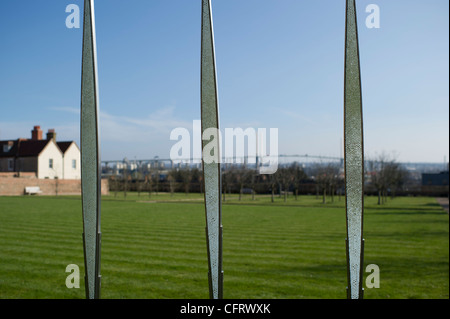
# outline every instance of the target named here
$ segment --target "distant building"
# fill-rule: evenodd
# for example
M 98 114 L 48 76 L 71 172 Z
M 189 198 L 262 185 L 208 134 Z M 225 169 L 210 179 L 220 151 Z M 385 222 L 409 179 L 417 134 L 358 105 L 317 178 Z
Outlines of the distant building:
M 35 173 L 38 179 L 81 179 L 81 168 L 80 161 L 81 157 L 79 148 L 74 141 L 56 142 L 56 133 L 52 128 L 48 131 L 46 140 L 42 136 L 42 131 L 39 126 L 35 126 L 31 132 L 31 139 L 23 139 L 0 141 L 0 172 L 14 172 L 19 173 L 31 172 Z
M 449 171 L 446 171 L 432 174 L 430 173 L 422 173 L 422 182 L 421 191 L 422 195 L 437 196 L 442 196 L 449 197 Z
M 422 186 L 449 186 L 449 171 L 445 171 L 445 172 L 436 173 L 432 174 L 428 173 L 423 173 L 422 176 Z

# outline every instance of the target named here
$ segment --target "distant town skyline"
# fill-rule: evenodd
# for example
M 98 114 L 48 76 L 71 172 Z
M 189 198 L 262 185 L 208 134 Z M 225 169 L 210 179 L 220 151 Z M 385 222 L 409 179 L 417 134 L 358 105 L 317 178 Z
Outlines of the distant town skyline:
M 279 128 L 279 154 L 306 154 L 337 157 L 342 156 L 345 1 L 320 0 L 312 2 L 293 0 L 278 1 L 244 0 L 213 1 L 213 9 L 219 94 L 220 123 L 222 128 Z M 99 72 L 101 157 L 105 160 L 134 159 L 168 158 L 175 141 L 170 140 L 170 132 L 179 126 L 192 132 L 192 122 L 200 119 L 200 1 L 154 1 L 136 0 L 129 2 L 111 0 L 95 2 Z M 357 1 L 362 78 L 365 155 L 370 158 L 386 152 L 400 162 L 421 162 L 442 163 L 449 160 L 449 34 L 448 1 L 442 0 L 364 0 Z M 75 140 L 79 146 L 82 29 L 66 27 L 67 6 L 75 3 L 83 11 L 83 0 L 50 0 L 43 2 L 21 0 L 1 4 L 0 19 L 2 50 L 0 62 L 0 140 L 30 138 L 33 126 L 40 125 L 44 131 L 55 129 L 58 140 Z M 380 8 L 380 28 L 366 27 L 367 7 L 373 4 Z

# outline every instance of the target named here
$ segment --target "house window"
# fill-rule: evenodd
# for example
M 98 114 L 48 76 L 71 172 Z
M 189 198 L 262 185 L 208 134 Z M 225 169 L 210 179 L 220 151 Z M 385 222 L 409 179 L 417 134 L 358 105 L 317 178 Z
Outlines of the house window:
M 72 161 L 72 168 L 75 169 L 76 169 L 76 161 L 74 158 Z
M 51 168 L 52 170 L 53 166 L 53 159 L 49 159 L 49 168 Z
M 9 171 L 13 171 L 14 169 L 14 160 L 12 159 L 8 159 L 8 169 Z

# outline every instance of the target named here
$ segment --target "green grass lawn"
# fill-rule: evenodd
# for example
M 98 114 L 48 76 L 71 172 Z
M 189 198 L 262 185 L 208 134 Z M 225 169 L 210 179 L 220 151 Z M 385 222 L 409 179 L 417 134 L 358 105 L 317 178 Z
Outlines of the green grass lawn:
M 237 195 L 227 196 L 223 208 L 224 246 L 224 298 L 261 298 L 346 298 L 345 212 L 344 199 L 335 198 L 324 205 L 314 196 L 300 196 L 296 201 L 291 195 L 286 202 L 277 196 L 272 204 L 270 196 L 257 196 L 255 201 L 247 194 L 239 201 Z M 143 194 L 128 193 L 126 199 L 122 193 L 112 194 L 102 199 L 102 254 L 101 258 L 102 298 L 208 298 L 207 261 L 204 206 L 201 194 Z M 45 197 L 41 196 L 0 197 L 0 298 L 84 298 L 84 263 L 83 259 L 81 202 L 78 196 Z M 365 200 L 364 230 L 365 246 L 364 265 L 377 264 L 380 269 L 380 289 L 365 289 L 365 298 L 449 298 L 449 217 L 433 198 L 395 198 L 382 206 L 376 205 L 376 197 Z M 65 285 L 68 264 L 79 264 L 81 275 L 81 289 L 68 289 Z

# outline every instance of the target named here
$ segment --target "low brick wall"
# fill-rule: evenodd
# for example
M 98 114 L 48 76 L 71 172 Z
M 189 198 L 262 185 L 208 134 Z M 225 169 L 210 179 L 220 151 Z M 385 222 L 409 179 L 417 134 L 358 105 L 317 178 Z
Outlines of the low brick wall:
M 24 195 L 25 187 L 34 186 L 38 186 L 42 192 L 38 195 L 81 195 L 81 180 L 63 180 L 26 178 L 10 177 L 2 177 L 0 180 L 0 196 L 13 196 Z M 102 191 L 102 195 L 109 195 L 109 185 L 107 179 L 102 179 L 101 189 Z

